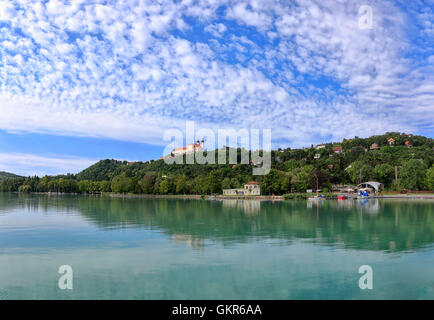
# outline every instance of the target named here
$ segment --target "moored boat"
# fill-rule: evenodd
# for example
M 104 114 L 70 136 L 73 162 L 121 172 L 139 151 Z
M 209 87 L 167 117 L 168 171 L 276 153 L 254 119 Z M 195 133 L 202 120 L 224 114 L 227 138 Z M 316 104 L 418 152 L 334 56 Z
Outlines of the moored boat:
M 308 200 L 324 200 L 325 198 L 321 195 L 318 195 L 310 197 L 309 196 Z
M 358 191 L 360 192 L 359 193 L 357 197 L 359 199 L 369 199 L 373 198 L 373 195 L 370 193 L 369 189 L 362 189 Z

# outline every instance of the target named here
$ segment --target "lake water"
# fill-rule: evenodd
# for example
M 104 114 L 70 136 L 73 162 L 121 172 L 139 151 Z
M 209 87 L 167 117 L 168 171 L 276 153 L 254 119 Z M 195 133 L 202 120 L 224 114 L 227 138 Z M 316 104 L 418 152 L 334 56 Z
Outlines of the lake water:
M 146 199 L 118 199 L 109 197 L 0 194 L 0 299 L 434 299 L 434 202 L 411 200 L 329 200 L 322 203 L 311 203 L 304 201 L 268 202 L 231 200 L 221 201 Z M 70 265 L 73 271 L 73 290 L 62 290 L 58 287 L 59 269 L 63 265 Z M 373 289 L 360 290 L 358 268 L 363 265 L 370 265 L 373 271 Z

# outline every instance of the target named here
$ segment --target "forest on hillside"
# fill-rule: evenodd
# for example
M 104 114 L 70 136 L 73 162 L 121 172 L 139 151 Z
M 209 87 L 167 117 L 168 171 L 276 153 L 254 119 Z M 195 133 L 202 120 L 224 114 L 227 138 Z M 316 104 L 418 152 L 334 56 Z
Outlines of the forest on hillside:
M 262 194 L 283 194 L 295 192 L 304 192 L 310 188 L 316 188 L 316 184 L 326 192 L 335 184 L 356 184 L 363 181 L 375 180 L 381 182 L 387 190 L 434 190 L 434 139 L 394 132 L 384 134 L 365 138 L 356 137 L 338 142 L 332 142 L 306 148 L 293 149 L 289 148 L 271 151 L 272 168 L 266 176 L 252 176 L 253 164 L 240 164 L 241 149 L 237 149 L 238 159 L 237 164 L 230 164 L 228 155 L 225 164 L 167 164 L 162 160 L 152 160 L 144 162 L 131 162 L 106 159 L 100 161 L 77 174 L 37 177 L 5 177 L 0 180 L 0 192 L 42 192 L 89 193 L 107 192 L 149 194 L 202 194 L 221 193 L 223 189 L 240 187 L 248 181 L 260 182 Z M 398 179 L 395 179 L 395 166 L 398 173 Z M 226 148 L 227 155 L 230 148 Z
M 15 178 L 20 178 L 20 176 L 15 174 L 3 171 L 0 171 L 0 182 L 2 179 Z

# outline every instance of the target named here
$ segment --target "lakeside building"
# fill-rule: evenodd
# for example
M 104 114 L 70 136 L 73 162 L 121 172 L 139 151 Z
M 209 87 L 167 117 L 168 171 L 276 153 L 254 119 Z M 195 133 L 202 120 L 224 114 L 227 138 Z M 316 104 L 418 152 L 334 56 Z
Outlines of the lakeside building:
M 357 188 L 351 185 L 335 184 L 333 186 L 332 184 L 331 190 L 332 192 L 345 193 L 351 193 L 355 192 L 356 189 Z
M 223 189 L 223 195 L 260 195 L 260 186 L 258 182 L 254 181 L 248 181 L 244 186 L 244 188 L 236 189 Z
M 383 186 L 383 184 L 378 182 L 373 181 L 369 181 L 367 182 L 363 182 L 357 185 L 356 189 L 358 190 L 363 189 L 369 189 L 375 192 L 376 193 L 380 192 Z

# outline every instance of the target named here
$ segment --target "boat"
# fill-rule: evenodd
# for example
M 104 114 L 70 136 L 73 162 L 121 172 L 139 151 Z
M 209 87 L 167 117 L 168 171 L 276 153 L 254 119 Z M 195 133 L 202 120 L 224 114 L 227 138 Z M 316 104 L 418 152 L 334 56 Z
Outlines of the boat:
M 308 200 L 324 200 L 325 198 L 321 195 L 318 195 L 310 197 L 309 196 Z
M 336 198 L 339 200 L 344 200 L 348 199 L 348 196 L 344 195 L 340 195 Z
M 361 189 L 360 188 L 359 193 L 357 197 L 359 199 L 369 199 L 374 198 L 374 197 L 366 187 L 365 189 Z

